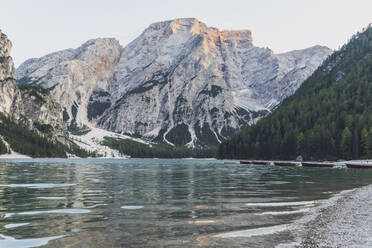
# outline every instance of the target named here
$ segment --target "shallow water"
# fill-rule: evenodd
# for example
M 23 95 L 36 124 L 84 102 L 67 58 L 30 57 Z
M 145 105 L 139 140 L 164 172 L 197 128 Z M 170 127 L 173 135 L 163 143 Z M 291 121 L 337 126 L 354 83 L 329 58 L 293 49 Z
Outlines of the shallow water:
M 340 168 L 301 168 L 256 166 L 235 164 L 225 164 L 226 161 L 207 160 L 186 160 L 134 159 L 123 160 L 105 159 L 88 160 L 78 159 L 46 159 L 42 160 L 12 160 L 0 162 L 0 247 L 112 247 L 272 247 L 281 243 L 292 243 L 295 236 L 290 226 L 324 201 L 340 191 L 366 185 L 372 183 L 372 172 Z

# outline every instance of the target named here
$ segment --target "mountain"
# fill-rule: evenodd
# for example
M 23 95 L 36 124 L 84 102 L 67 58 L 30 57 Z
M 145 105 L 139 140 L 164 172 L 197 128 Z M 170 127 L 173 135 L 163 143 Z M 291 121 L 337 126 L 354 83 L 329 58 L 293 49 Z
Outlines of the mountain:
M 67 153 L 77 153 L 81 156 L 87 156 L 88 154 L 69 141 L 68 138 L 67 126 L 63 122 L 61 105 L 57 103 L 48 90 L 34 85 L 28 85 L 18 86 L 15 77 L 15 70 L 12 58 L 10 55 L 12 45 L 5 34 L 0 31 L 0 154 L 17 152 L 34 157 L 66 157 Z
M 352 37 L 350 41 L 339 50 L 330 56 L 302 85 L 295 94 L 288 98 L 274 111 L 269 115 L 236 135 L 230 140 L 223 143 L 219 149 L 219 157 L 224 158 L 288 159 L 294 159 L 300 154 L 306 159 L 345 159 L 372 158 L 372 152 L 372 27 L 371 25 L 362 32 Z
M 7 36 L 0 31 L 0 112 L 3 113 L 15 115 L 19 115 L 20 110 L 18 105 L 14 101 L 15 97 L 20 94 L 17 87 L 15 79 L 15 71 L 13 61 L 10 55 L 12 45 L 10 41 L 8 40 Z
M 20 85 L 30 84 L 31 85 L 38 85 L 46 89 L 50 90 L 57 102 L 61 104 L 64 109 L 63 113 L 65 121 L 81 123 L 87 123 L 87 106 L 90 98 L 94 90 L 98 91 L 102 89 L 105 91 L 109 88 L 112 81 L 113 69 L 119 59 L 122 49 L 118 41 L 114 39 L 98 39 L 94 40 L 89 40 L 80 47 L 76 49 L 69 49 L 53 53 L 45 56 L 39 59 L 29 59 L 17 68 L 17 80 Z
M 57 131 L 63 132 L 63 128 L 62 111 L 61 107 L 49 93 L 49 91 L 36 86 L 32 86 L 18 87 L 17 82 L 16 84 L 15 70 L 12 59 L 10 55 L 12 45 L 11 44 L 6 35 L 0 32 L 0 112 L 10 117 L 14 120 L 21 121 L 29 121 L 31 126 L 35 123 L 41 123 L 45 125 L 49 125 Z
M 137 39 L 123 48 L 115 39 L 101 39 L 91 40 L 76 49 L 69 49 L 26 61 L 17 68 L 17 79 L 19 83 L 37 85 L 49 89 L 64 109 L 64 117 L 73 127 L 94 126 L 111 131 L 174 145 L 185 145 L 193 147 L 200 145 L 215 145 L 274 109 L 282 100 L 294 93 L 301 84 L 331 52 L 329 48 L 318 46 L 282 54 L 275 54 L 270 49 L 254 47 L 250 30 L 232 31 L 220 31 L 193 18 L 185 18 L 151 24 Z

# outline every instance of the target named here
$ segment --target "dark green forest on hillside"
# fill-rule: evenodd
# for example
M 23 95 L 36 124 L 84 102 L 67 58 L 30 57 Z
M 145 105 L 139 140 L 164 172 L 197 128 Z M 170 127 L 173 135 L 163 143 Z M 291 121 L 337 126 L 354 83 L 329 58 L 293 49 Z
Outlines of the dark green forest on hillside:
M 302 85 L 295 94 L 285 100 L 275 111 L 251 126 L 238 133 L 231 139 L 222 143 L 219 148 L 218 157 L 223 158 L 281 159 L 294 159 L 301 154 L 307 160 L 372 158 L 372 29 L 371 24 L 366 30 L 353 36 L 351 40 L 338 51 L 332 54 Z
M 4 142 L 0 139 L 0 155 L 3 154 L 5 154 L 9 152 Z
M 41 135 L 34 131 L 29 129 L 26 125 L 17 124 L 10 119 L 0 114 L 0 134 L 6 141 L 10 145 L 12 149 L 20 153 L 28 155 L 32 157 L 66 157 L 65 151 L 65 147 L 60 143 L 51 141 L 46 137 L 41 136 Z
M 122 155 L 128 155 L 134 158 L 187 158 L 191 157 L 196 158 L 212 158 L 216 157 L 217 148 L 213 147 L 208 148 L 192 149 L 182 146 L 171 146 L 167 144 L 161 143 L 152 144 L 152 146 L 127 139 L 118 139 L 109 137 L 105 137 L 102 144 L 114 149 L 118 150 Z
M 52 139 L 46 135 L 44 135 L 28 128 L 28 126 L 21 123 L 16 123 L 9 118 L 0 113 L 0 134 L 4 139 L 10 146 L 14 151 L 33 157 L 53 157 L 66 158 L 66 152 L 82 157 L 93 156 L 94 154 L 89 153 L 75 145 L 72 145 L 69 147 L 59 142 Z M 0 139 L 0 155 L 8 152 L 4 143 Z

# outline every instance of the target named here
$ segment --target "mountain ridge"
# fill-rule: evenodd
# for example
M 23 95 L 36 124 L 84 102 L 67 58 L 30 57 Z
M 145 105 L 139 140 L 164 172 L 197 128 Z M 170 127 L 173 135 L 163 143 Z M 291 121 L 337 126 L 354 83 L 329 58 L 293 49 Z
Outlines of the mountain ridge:
M 68 153 L 78 153 L 82 156 L 86 156 L 89 154 L 78 148 L 68 140 L 67 126 L 65 126 L 62 120 L 62 109 L 51 95 L 49 91 L 40 87 L 32 85 L 19 86 L 16 82 L 15 75 L 15 70 L 12 58 L 10 55 L 12 46 L 6 35 L 0 31 L 0 154 L 5 154 L 0 157 L 25 157 L 18 153 L 26 154 L 33 157 L 66 157 Z
M 223 143 L 219 149 L 219 157 L 224 158 L 286 159 L 294 159 L 299 155 L 308 160 L 326 160 L 370 158 L 372 154 L 372 112 L 371 108 L 372 80 L 372 28 L 370 24 L 363 32 L 356 34 L 339 50 L 326 59 L 323 63 L 302 85 L 295 94 L 285 99 L 281 105 L 271 114 L 236 135 L 230 140 Z
M 84 51 L 88 43 L 84 43 L 80 48 L 61 51 L 66 60 L 62 61 L 58 52 L 36 59 L 27 60 L 17 68 L 17 80 L 21 83 L 36 84 L 49 89 L 56 98 L 64 107 L 64 115 L 69 123 L 73 121 L 80 125 L 95 125 L 106 130 L 175 145 L 199 146 L 217 144 L 229 137 L 235 132 L 250 124 L 276 107 L 283 99 L 292 94 L 301 84 L 331 52 L 329 48 L 318 46 L 275 55 L 271 49 L 254 47 L 251 30 L 229 30 L 221 31 L 214 27 L 210 27 L 194 18 L 182 18 L 151 24 L 142 34 L 123 48 L 118 42 L 105 40 L 104 46 L 97 46 L 96 52 L 102 57 Z M 99 58 L 104 65 L 102 71 L 92 70 L 84 74 L 83 68 L 88 64 L 99 68 Z M 94 45 L 98 40 L 89 40 Z M 81 57 L 76 58 L 79 50 Z

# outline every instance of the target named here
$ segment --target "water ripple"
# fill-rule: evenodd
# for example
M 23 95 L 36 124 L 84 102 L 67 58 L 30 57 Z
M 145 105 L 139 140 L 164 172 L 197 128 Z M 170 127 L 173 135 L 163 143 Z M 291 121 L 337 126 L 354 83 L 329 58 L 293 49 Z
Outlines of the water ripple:
M 36 247 L 44 245 L 47 245 L 49 241 L 65 237 L 65 235 L 54 236 L 41 238 L 27 239 L 16 239 L 12 237 L 0 234 L 0 247 L 9 248 L 25 248 Z
M 29 211 L 25 212 L 9 213 L 5 214 L 4 218 L 9 218 L 19 216 L 37 215 L 44 214 L 79 214 L 88 213 L 92 211 L 85 209 L 55 209 L 57 210 L 53 210 L 35 211 Z
M 0 184 L 0 187 L 18 188 L 32 188 L 36 189 L 51 188 L 68 187 L 74 186 L 77 184 L 62 184 L 44 183 L 40 183 L 36 184 Z

